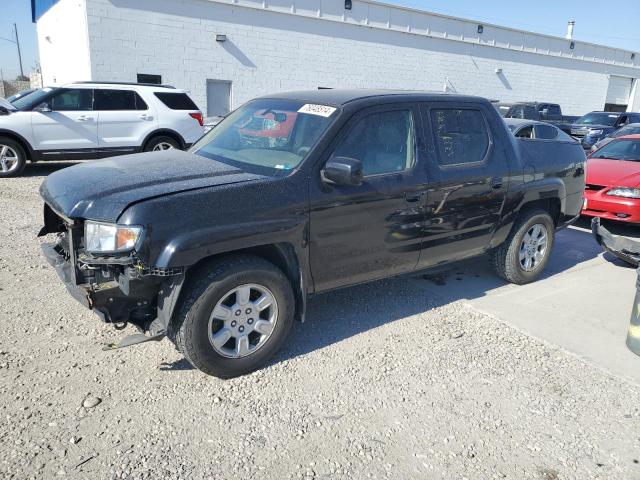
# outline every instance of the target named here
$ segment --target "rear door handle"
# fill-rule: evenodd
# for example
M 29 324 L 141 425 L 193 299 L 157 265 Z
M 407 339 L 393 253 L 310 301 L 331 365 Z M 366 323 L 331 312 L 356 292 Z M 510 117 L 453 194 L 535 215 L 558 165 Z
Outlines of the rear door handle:
M 78 116 L 78 121 L 83 122 L 87 122 L 85 121 L 91 120 L 91 118 L 86 116 L 87 115 L 83 115 L 79 117 Z
M 141 119 L 146 120 L 152 120 L 153 118 L 153 117 L 146 114 L 141 114 L 140 117 Z
M 495 177 L 491 179 L 491 185 L 492 189 L 500 189 L 503 185 L 503 181 L 501 177 Z

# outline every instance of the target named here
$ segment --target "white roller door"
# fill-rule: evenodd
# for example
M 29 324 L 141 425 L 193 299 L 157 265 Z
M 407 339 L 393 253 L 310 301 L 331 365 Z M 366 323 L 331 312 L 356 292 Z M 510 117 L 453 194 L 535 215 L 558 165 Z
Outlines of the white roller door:
M 621 77 L 610 75 L 606 99 L 606 104 L 623 105 L 628 105 L 632 84 L 632 79 L 627 77 Z

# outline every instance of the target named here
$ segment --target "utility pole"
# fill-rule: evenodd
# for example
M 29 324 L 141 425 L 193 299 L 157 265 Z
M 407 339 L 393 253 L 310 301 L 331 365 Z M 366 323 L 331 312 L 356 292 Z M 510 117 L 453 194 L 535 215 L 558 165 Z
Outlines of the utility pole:
M 16 23 L 14 23 L 14 27 L 16 42 L 18 52 L 20 68 L 21 78 L 22 81 L 24 79 L 24 75 L 22 62 L 20 45 L 19 40 L 18 32 Z

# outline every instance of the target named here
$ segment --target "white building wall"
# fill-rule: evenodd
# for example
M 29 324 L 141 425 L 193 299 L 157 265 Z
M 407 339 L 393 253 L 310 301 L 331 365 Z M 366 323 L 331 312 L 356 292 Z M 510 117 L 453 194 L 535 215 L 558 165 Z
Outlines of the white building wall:
M 206 106 L 206 79 L 233 81 L 233 107 L 256 96 L 286 90 L 325 87 L 372 87 L 447 91 L 479 95 L 504 101 L 534 100 L 560 103 L 566 114 L 579 114 L 604 107 L 609 74 L 640 78 L 640 62 L 631 58 L 631 52 L 577 42 L 571 50 L 567 40 L 487 25 L 482 35 L 477 34 L 477 23 L 359 0 L 354 0 L 352 12 L 345 11 L 342 0 L 108 0 L 86 0 L 91 60 L 91 76 L 93 80 L 136 81 L 136 73 L 161 74 L 164 82 L 189 90 L 203 111 Z M 226 34 L 227 42 L 215 42 L 215 33 Z
M 91 68 L 87 28 L 86 5 L 85 0 L 61 0 L 44 14 L 37 23 L 37 32 L 40 61 L 42 72 L 42 81 L 45 86 L 67 83 L 71 81 L 91 80 Z

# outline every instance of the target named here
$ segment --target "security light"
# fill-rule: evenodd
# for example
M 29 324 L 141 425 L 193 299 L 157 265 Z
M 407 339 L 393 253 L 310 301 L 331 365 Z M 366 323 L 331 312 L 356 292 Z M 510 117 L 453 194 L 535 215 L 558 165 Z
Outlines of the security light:
M 347 10 L 351 10 L 352 8 L 352 0 L 345 0 L 344 8 Z
M 483 24 L 482 26 L 481 24 L 477 26 L 477 32 L 478 34 L 482 34 L 483 32 L 483 28 L 484 30 Z
M 216 34 L 216 41 L 219 42 L 224 42 L 228 39 L 227 38 L 225 34 Z
M 572 40 L 572 42 L 570 42 L 570 45 L 569 47 L 572 51 L 575 47 L 575 44 Z

